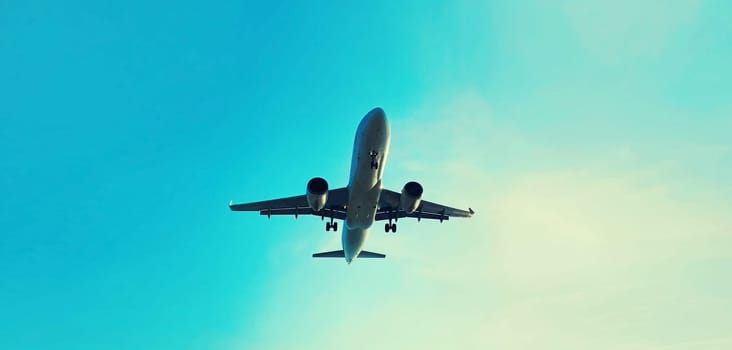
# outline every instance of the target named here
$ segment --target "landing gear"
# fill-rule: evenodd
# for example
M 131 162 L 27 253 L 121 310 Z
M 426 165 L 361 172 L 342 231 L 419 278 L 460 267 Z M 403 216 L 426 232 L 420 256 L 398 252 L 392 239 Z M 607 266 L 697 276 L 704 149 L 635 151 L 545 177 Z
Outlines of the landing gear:
M 391 231 L 391 232 L 396 233 L 397 229 L 397 227 L 396 223 L 386 223 L 385 226 L 385 232 L 387 233 Z
M 385 232 L 390 232 L 396 233 L 397 231 L 397 226 L 396 221 L 398 221 L 398 218 L 397 211 L 392 211 L 387 223 L 385 225 Z M 394 223 L 391 223 L 393 219 Z
M 371 151 L 370 154 L 371 159 L 371 163 L 370 166 L 372 167 L 370 168 L 375 170 L 378 169 L 378 162 L 376 159 L 377 154 L 378 156 L 378 152 L 374 151 Z
M 333 219 L 332 217 L 330 222 L 326 222 L 326 231 L 330 231 L 332 229 L 334 232 L 338 230 L 338 223 L 333 221 Z

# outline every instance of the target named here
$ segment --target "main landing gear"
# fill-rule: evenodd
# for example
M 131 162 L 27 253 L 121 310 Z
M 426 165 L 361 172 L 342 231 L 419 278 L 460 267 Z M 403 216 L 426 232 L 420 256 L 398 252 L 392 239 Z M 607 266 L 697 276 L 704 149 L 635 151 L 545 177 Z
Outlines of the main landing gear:
M 397 225 L 396 223 L 392 223 L 390 218 L 389 223 L 385 223 L 385 227 L 384 225 L 385 231 L 387 233 L 391 232 L 396 233 L 397 231 Z
M 371 151 L 369 155 L 370 155 L 371 159 L 371 165 L 370 163 L 371 169 L 377 170 L 378 168 L 378 162 L 376 159 L 377 154 L 378 156 L 378 152 L 374 151 Z
M 338 224 L 336 221 L 335 223 L 332 217 L 330 218 L 330 222 L 326 222 L 326 231 L 330 231 L 332 229 L 334 232 L 338 230 Z
M 385 223 L 384 228 L 386 233 L 392 232 L 395 233 L 397 232 L 397 226 L 396 221 L 397 223 L 398 219 L 397 211 L 392 211 L 390 216 L 388 219 L 388 223 Z M 391 222 L 394 221 L 394 223 Z

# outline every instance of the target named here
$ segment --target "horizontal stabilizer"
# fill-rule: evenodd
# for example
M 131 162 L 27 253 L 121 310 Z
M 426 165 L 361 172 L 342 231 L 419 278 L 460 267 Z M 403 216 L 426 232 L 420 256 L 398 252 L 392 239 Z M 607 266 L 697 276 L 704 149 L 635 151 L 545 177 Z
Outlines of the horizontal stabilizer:
M 385 258 L 385 254 L 376 253 L 367 251 L 361 251 L 359 255 L 358 254 L 358 258 Z
M 332 251 L 312 254 L 312 258 L 344 258 L 345 256 L 343 250 L 338 250 L 336 251 Z M 377 253 L 366 251 L 361 251 L 358 256 L 358 258 L 385 258 L 384 254 Z
M 315 258 L 343 258 L 345 257 L 344 252 L 343 250 L 336 250 L 338 251 L 333 251 L 318 253 L 313 254 L 312 257 Z

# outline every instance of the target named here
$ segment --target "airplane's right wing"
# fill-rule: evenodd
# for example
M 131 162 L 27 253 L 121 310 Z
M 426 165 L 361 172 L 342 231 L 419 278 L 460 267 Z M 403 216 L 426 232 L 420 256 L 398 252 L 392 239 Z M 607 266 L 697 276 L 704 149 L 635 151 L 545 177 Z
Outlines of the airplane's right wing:
M 401 194 L 387 189 L 382 189 L 381 196 L 379 202 L 379 207 L 375 219 L 376 221 L 394 219 L 398 218 L 411 217 L 421 219 L 447 220 L 451 217 L 471 217 L 475 212 L 471 209 L 467 210 L 458 209 L 443 205 L 423 200 L 417 209 L 413 212 L 409 214 L 399 208 Z

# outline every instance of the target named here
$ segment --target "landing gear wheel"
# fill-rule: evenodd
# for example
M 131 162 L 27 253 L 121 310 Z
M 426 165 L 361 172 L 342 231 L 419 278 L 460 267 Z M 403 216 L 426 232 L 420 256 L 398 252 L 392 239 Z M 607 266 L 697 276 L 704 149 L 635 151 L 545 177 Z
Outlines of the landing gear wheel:
M 338 230 L 338 224 L 339 223 L 335 222 L 331 225 L 332 227 L 334 232 Z
M 392 223 L 390 228 L 393 233 L 396 233 L 397 231 L 397 227 L 396 223 Z
M 330 222 L 326 222 L 326 231 L 330 231 L 331 227 L 332 226 Z
M 390 230 L 391 227 L 387 222 L 384 227 L 385 227 L 385 231 L 387 234 Z
M 369 154 L 371 158 L 371 164 L 369 165 L 372 167 L 370 168 L 375 170 L 378 169 L 378 163 L 377 158 L 378 152 L 372 150 Z

